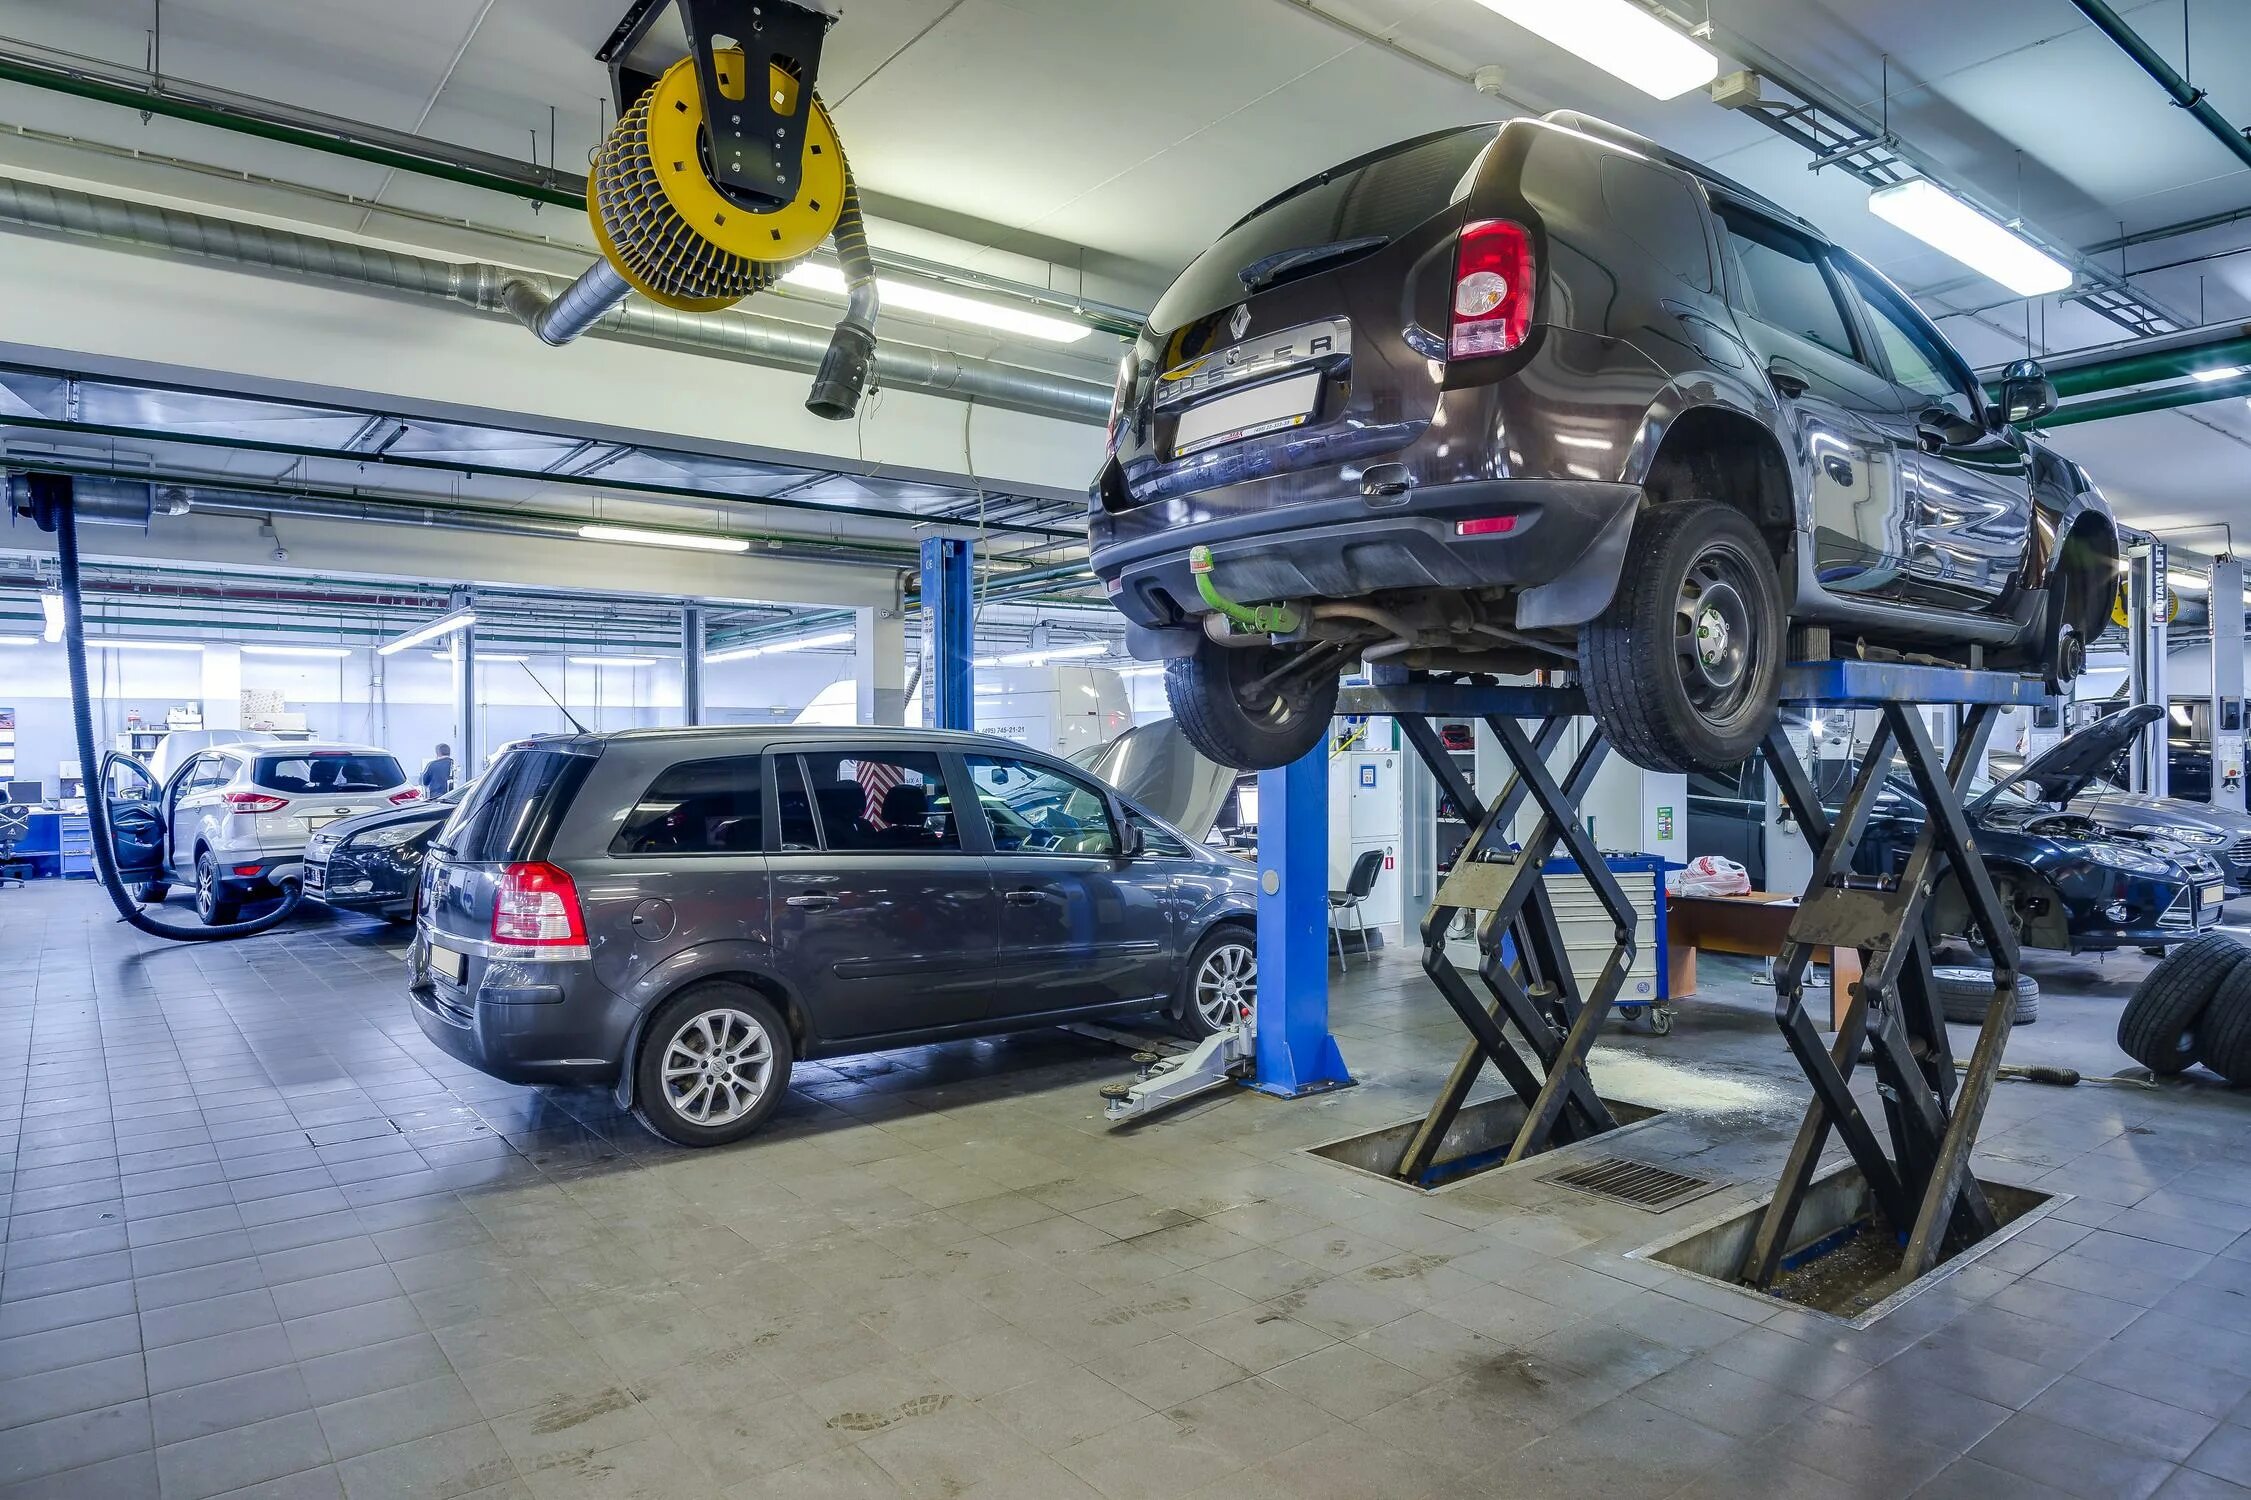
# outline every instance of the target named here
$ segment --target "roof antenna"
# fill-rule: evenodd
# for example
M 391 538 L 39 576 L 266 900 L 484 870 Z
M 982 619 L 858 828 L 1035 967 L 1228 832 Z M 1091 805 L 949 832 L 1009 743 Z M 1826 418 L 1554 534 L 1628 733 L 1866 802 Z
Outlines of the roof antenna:
M 518 663 L 542 693 L 573 726 L 582 735 L 591 733 L 584 724 L 578 720 L 532 671 L 528 663 Z

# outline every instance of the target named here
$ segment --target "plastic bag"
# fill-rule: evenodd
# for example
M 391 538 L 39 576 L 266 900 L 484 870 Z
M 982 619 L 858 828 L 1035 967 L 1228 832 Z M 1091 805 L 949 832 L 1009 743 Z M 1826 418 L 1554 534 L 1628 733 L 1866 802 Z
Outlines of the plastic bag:
M 1681 870 L 1667 877 L 1668 892 L 1680 896 L 1720 896 L 1747 893 L 1752 889 L 1745 867 L 1724 857 L 1707 855 L 1694 858 Z

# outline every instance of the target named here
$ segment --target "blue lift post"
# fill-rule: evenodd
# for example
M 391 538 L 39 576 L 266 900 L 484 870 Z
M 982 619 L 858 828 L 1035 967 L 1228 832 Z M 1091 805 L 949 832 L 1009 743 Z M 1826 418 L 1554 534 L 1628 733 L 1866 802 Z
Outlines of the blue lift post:
M 1255 1087 L 1262 1092 L 1289 1098 L 1349 1086 L 1352 1081 L 1329 1027 L 1328 743 L 1324 741 L 1295 763 L 1259 774 L 1258 1009 L 1255 1028 Z
M 931 727 L 964 730 L 974 729 L 972 543 L 967 540 L 931 537 L 921 541 L 921 598 L 925 609 L 932 612 L 933 664 L 931 670 L 934 707 Z

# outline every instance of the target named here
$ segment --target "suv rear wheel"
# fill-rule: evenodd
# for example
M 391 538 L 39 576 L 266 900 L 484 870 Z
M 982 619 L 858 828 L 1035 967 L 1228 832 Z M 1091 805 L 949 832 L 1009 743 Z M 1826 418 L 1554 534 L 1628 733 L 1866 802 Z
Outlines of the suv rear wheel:
M 221 888 L 218 861 L 208 849 L 197 854 L 196 867 L 195 907 L 199 920 L 206 926 L 226 925 L 238 920 L 240 901 L 227 896 Z
M 636 1058 L 633 1113 L 655 1135 L 677 1144 L 700 1147 L 728 1143 L 752 1133 L 774 1110 L 787 1090 L 793 1057 L 788 1029 L 765 998 L 741 985 L 723 981 L 708 981 L 690 986 L 661 1003 L 649 1024 Z
M 1625 573 L 1609 608 L 1580 630 L 1580 672 L 1593 714 L 1626 760 L 1662 772 L 1717 771 L 1739 766 L 1755 752 L 1777 711 L 1786 628 L 1779 577 L 1763 538 L 1743 514 L 1718 502 L 1699 500 L 1645 507 L 1632 530 Z
M 1300 759 L 1323 740 L 1335 711 L 1339 676 L 1333 665 L 1290 671 L 1304 650 L 1251 646 L 1226 647 L 1202 638 L 1194 655 L 1169 661 L 1166 671 L 1167 697 L 1174 717 L 1193 746 L 1209 758 L 1233 769 L 1254 771 L 1278 768 Z

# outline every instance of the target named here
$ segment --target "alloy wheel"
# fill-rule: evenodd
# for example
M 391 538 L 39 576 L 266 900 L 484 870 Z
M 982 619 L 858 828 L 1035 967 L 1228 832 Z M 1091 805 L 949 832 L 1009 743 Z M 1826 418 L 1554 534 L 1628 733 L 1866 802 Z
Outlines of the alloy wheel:
M 687 1020 L 669 1039 L 660 1069 L 667 1104 L 684 1121 L 707 1128 L 728 1125 L 748 1113 L 763 1099 L 772 1079 L 775 1052 L 763 1024 L 744 1011 L 726 1007 L 704 1011 Z
M 1256 1000 L 1257 960 L 1255 949 L 1248 943 L 1228 941 L 1213 948 L 1199 965 L 1194 982 L 1194 1003 L 1203 1024 L 1215 1030 L 1235 1024 L 1251 1015 Z

